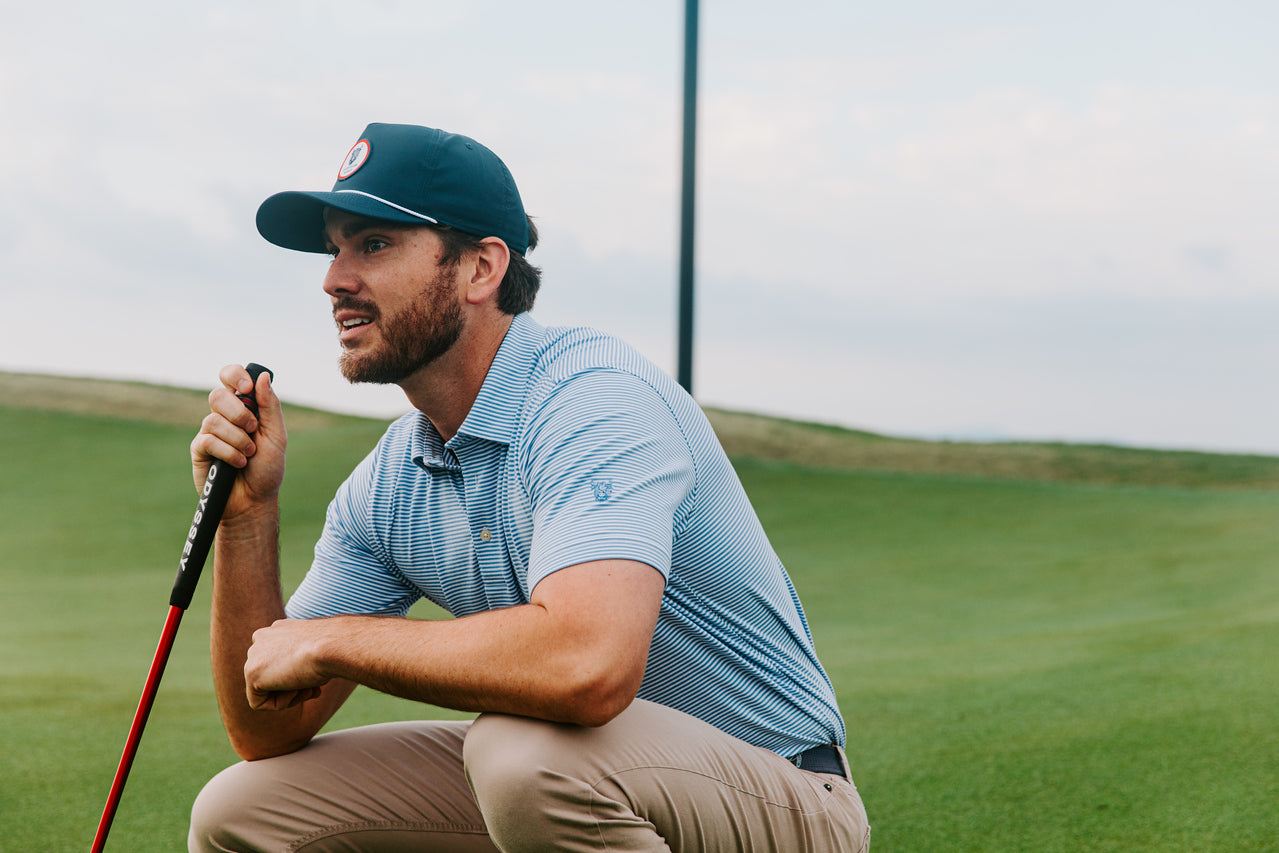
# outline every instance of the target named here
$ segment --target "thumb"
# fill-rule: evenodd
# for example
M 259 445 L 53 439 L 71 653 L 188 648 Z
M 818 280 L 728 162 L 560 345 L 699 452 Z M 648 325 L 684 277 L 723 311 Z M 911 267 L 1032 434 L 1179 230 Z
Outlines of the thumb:
M 254 391 L 254 396 L 258 409 L 258 433 L 264 432 L 268 435 L 277 434 L 283 434 L 284 428 L 282 405 L 274 390 L 272 383 L 272 374 L 268 371 L 264 371 L 258 376 Z

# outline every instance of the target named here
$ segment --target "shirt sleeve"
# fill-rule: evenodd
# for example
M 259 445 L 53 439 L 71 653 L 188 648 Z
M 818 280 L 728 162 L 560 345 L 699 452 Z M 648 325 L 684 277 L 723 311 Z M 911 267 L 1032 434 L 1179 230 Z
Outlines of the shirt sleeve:
M 673 412 L 659 393 L 641 379 L 619 371 L 595 370 L 564 380 L 542 401 L 529 425 L 522 469 L 533 510 L 534 528 L 529 560 L 528 586 L 531 591 L 539 581 L 562 568 L 596 560 L 624 559 L 647 563 L 669 578 L 673 538 L 683 511 L 694 490 L 696 479 L 692 454 Z
M 383 449 L 380 444 L 355 470 L 339 489 L 327 510 L 324 529 L 316 545 L 312 566 L 286 606 L 286 614 L 291 618 L 314 618 L 353 614 L 404 615 L 422 594 L 400 574 L 377 535 L 375 527 L 378 509 L 372 505 L 371 494 L 377 467 L 377 454 Z

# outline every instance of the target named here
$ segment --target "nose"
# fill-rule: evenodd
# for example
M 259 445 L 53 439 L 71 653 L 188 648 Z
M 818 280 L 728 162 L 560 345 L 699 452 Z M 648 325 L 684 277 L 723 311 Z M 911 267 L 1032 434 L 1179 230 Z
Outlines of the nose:
M 361 288 L 361 282 L 344 260 L 342 254 L 340 253 L 331 260 L 323 282 L 323 290 L 332 297 L 358 292 Z

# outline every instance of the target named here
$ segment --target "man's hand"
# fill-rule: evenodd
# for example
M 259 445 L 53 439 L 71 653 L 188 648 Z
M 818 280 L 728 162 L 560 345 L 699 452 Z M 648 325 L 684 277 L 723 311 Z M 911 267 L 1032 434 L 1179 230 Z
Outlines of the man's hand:
M 211 411 L 191 445 L 193 476 L 197 490 L 202 488 L 211 462 L 220 459 L 241 470 L 223 516 L 224 523 L 262 503 L 276 500 L 283 479 L 287 438 L 280 402 L 271 387 L 270 374 L 265 371 L 259 378 L 255 389 L 247 371 L 240 365 L 227 365 L 218 374 L 223 386 L 212 390 L 209 399 Z M 254 394 L 260 411 L 256 418 L 238 398 L 236 394 Z
M 254 632 L 244 668 L 246 694 L 249 706 L 257 710 L 281 710 L 299 705 L 320 695 L 321 687 L 330 680 L 319 671 L 315 651 L 334 627 L 335 620 L 297 620 L 283 619 Z

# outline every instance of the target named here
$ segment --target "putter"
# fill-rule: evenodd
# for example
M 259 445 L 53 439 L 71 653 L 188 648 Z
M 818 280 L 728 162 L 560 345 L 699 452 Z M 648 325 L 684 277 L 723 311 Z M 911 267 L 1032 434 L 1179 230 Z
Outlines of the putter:
M 237 469 L 219 460 L 214 460 L 208 471 L 180 559 L 178 572 L 170 597 L 170 607 L 144 687 L 91 849 L 91 853 L 100 853 L 103 849 L 134 759 L 184 612 L 189 606 L 236 476 Z M 274 375 L 268 368 L 250 363 L 246 368 L 255 385 L 262 372 Z M 236 395 L 255 416 L 259 413 L 256 401 L 251 395 Z

